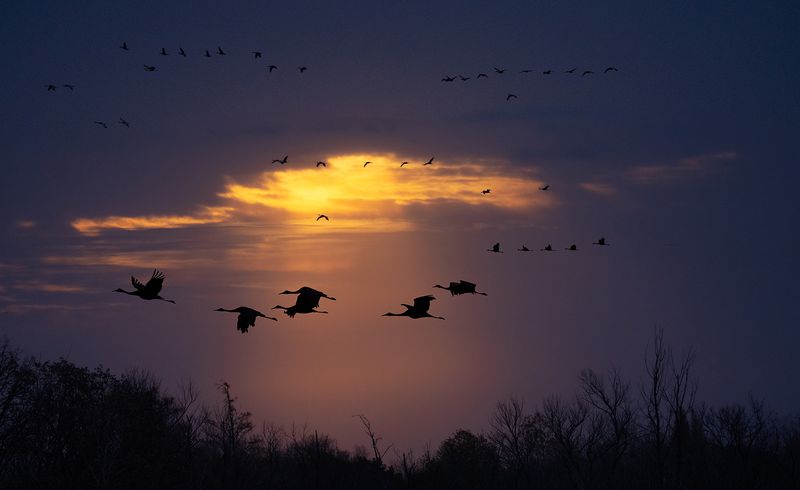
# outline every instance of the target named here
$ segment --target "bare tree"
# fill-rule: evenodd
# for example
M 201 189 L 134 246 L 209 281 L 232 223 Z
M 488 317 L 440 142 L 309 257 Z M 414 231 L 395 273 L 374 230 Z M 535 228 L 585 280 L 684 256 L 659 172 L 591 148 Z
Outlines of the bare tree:
M 352 417 L 357 417 L 361 422 L 364 433 L 369 437 L 373 453 L 373 460 L 375 463 L 377 468 L 381 470 L 385 468 L 383 461 L 385 455 L 393 445 L 390 445 L 382 451 L 379 447 L 379 442 L 383 439 L 375 433 L 368 418 L 362 414 L 357 414 Z

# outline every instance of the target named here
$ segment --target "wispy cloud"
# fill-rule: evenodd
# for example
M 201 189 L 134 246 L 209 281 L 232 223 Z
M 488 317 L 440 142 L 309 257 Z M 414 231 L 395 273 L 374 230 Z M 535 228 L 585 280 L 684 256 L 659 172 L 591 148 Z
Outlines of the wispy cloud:
M 670 164 L 644 165 L 632 167 L 624 174 L 627 179 L 636 183 L 645 184 L 674 181 L 706 176 L 716 170 L 720 163 L 738 158 L 737 152 L 728 151 L 714 154 L 689 157 Z
M 17 228 L 21 229 L 28 230 L 35 228 L 37 225 L 36 221 L 30 220 L 21 220 L 16 223 Z
M 77 292 L 83 292 L 87 290 L 83 286 L 66 284 L 59 284 L 37 281 L 25 281 L 14 284 L 12 288 L 22 291 L 66 293 Z
M 110 216 L 96 219 L 88 218 L 80 218 L 71 222 L 71 226 L 84 235 L 97 235 L 103 230 L 110 229 L 133 230 L 179 228 L 196 225 L 220 223 L 229 218 L 233 209 L 229 207 L 217 207 L 205 206 L 194 215 L 158 215 L 136 216 Z
M 593 194 L 604 197 L 611 197 L 617 195 L 617 188 L 610 184 L 601 182 L 579 182 L 579 187 Z

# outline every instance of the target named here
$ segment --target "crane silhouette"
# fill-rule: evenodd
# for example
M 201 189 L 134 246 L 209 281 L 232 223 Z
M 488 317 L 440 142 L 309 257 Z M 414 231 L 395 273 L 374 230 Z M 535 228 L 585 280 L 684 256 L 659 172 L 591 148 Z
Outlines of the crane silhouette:
M 306 66 L 302 66 L 298 67 L 299 72 L 302 73 L 308 69 Z
M 370 161 L 366 161 L 363 165 L 363 167 L 367 167 L 370 163 L 373 163 Z
M 237 329 L 242 333 L 247 333 L 249 328 L 255 326 L 256 318 L 260 316 L 277 322 L 277 318 L 267 316 L 257 310 L 247 307 L 241 306 L 233 309 L 218 308 L 215 311 L 238 313 L 237 322 Z
M 63 84 L 62 86 L 70 90 L 70 91 L 74 91 L 74 85 L 70 84 Z
M 313 300 L 312 307 L 319 307 L 319 301 L 322 297 L 332 300 L 336 301 L 336 298 L 329 296 L 323 292 L 317 290 L 307 286 L 304 286 L 295 291 L 285 290 L 278 294 L 298 294 L 298 301 L 309 299 Z
M 56 85 L 51 84 L 47 84 L 49 85 L 46 85 L 47 89 L 47 91 L 55 91 L 57 89 Z
M 275 159 L 271 162 L 273 163 L 275 163 L 286 164 L 288 161 L 288 155 L 286 155 L 282 158 L 284 159 Z
M 476 79 L 481 78 L 488 78 L 488 75 L 484 73 L 479 73 L 476 77 Z
M 509 93 L 506 98 L 506 101 L 508 101 L 513 98 L 518 98 L 517 95 L 513 94 L 514 93 Z
M 493 67 L 494 71 L 498 74 L 503 74 L 506 70 L 507 69 L 502 69 L 495 67 Z
M 550 75 L 552 72 L 552 70 L 551 70 L 547 69 L 549 70 L 545 70 L 541 73 L 544 75 Z
M 441 79 L 442 82 L 453 82 L 456 78 L 457 77 L 446 76 Z
M 571 68 L 573 69 L 566 70 L 565 73 L 573 74 L 576 70 L 576 68 Z
M 324 167 L 328 167 L 327 166 L 326 162 L 320 161 L 319 160 L 316 164 L 316 167 L 320 167 L 320 166 Z
M 544 248 L 540 249 L 540 251 L 555 251 L 550 244 L 547 244 Z
M 432 165 L 434 160 L 434 157 L 431 157 L 427 162 L 423 163 L 423 166 L 430 165 Z
M 262 58 L 262 52 L 258 51 L 253 51 L 251 52 L 254 56 L 254 59 L 257 59 Z
M 181 47 L 179 47 L 179 54 L 180 56 L 187 57 L 187 55 L 183 48 Z
M 476 284 L 463 280 L 458 281 L 460 282 L 450 282 L 447 288 L 438 284 L 433 286 L 435 288 L 439 288 L 444 289 L 450 291 L 452 296 L 460 295 L 469 293 L 470 294 L 478 294 L 482 295 L 487 296 L 488 294 L 484 292 L 480 292 L 476 291 Z
M 122 118 L 119 118 L 119 124 L 120 124 L 126 127 L 126 128 L 130 128 L 130 126 L 129 122 Z
M 138 279 L 131 275 L 131 282 L 134 288 L 134 291 L 126 291 L 120 288 L 113 291 L 123 293 L 130 295 L 137 296 L 144 300 L 159 300 L 169 302 L 175 304 L 175 300 L 166 299 L 160 296 L 159 294 L 163 286 L 165 275 L 161 271 L 154 269 L 153 274 L 146 284 L 142 284 Z
M 221 56 L 227 55 L 226 54 L 221 47 L 218 46 L 217 50 L 217 54 Z
M 211 58 L 212 57 L 209 51 L 210 50 L 205 50 L 205 54 L 202 56 L 209 58 Z
M 168 54 L 165 48 L 162 47 L 160 53 L 160 55 L 165 56 L 169 55 Z
M 482 190 L 481 193 L 485 195 L 486 194 L 487 194 L 491 193 L 491 189 L 487 189 L 489 188 Z
M 128 43 L 124 41 L 120 47 L 119 45 L 120 49 L 122 49 L 128 51 L 129 49 L 127 44 Z
M 274 70 L 278 69 L 279 68 L 275 65 L 269 65 L 268 68 L 269 73 L 270 73 Z
M 335 298 L 328 296 L 322 292 L 306 286 L 294 291 L 285 290 L 279 294 L 298 294 L 295 305 L 288 307 L 277 305 L 272 309 L 283 309 L 289 317 L 293 317 L 298 313 L 304 314 L 307 313 L 322 313 L 327 314 L 327 311 L 319 311 L 315 309 L 319 304 L 320 298 L 324 297 L 328 299 L 335 300 Z
M 320 214 L 316 219 L 316 221 L 318 221 L 323 218 L 327 221 L 329 221 L 329 217 L 323 214 Z
M 614 72 L 620 71 L 615 67 L 607 67 L 604 71 L 604 73 L 608 73 L 610 71 L 616 71 Z
M 400 163 L 400 167 L 404 167 L 403 166 L 408 164 L 410 162 L 406 161 L 404 161 Z
M 594 245 L 605 246 L 610 245 L 606 243 L 606 241 L 605 237 L 600 237 L 597 242 L 593 242 Z
M 551 185 L 547 184 L 542 187 L 539 187 L 539 190 L 544 191 L 548 191 Z
M 149 72 L 152 72 L 156 71 L 156 67 L 155 66 L 147 65 L 143 65 L 145 70 Z
M 92 121 L 96 124 L 103 127 L 105 129 L 107 129 L 107 124 L 105 122 L 99 121 Z
M 590 70 L 585 70 L 581 75 L 581 77 L 588 75 L 594 74 L 594 72 Z
M 527 252 L 531 250 L 523 244 L 522 247 L 522 248 L 516 250 L 518 251 Z
M 428 295 L 414 298 L 414 305 L 400 304 L 406 308 L 406 311 L 402 313 L 394 313 L 388 312 L 381 316 L 406 316 L 415 319 L 424 318 L 426 317 L 440 319 L 444 320 L 446 318 L 432 315 L 427 311 L 429 310 L 431 301 L 436 299 L 433 295 Z
M 576 244 L 573 244 L 566 248 L 565 249 L 565 250 L 572 251 L 576 251 L 580 250 L 578 249 Z
M 498 242 L 493 245 L 492 248 L 486 250 L 488 251 L 496 253 L 503 253 L 500 249 L 500 243 Z
M 459 79 L 462 81 L 466 81 L 472 78 L 470 77 L 465 77 L 461 75 L 458 75 Z

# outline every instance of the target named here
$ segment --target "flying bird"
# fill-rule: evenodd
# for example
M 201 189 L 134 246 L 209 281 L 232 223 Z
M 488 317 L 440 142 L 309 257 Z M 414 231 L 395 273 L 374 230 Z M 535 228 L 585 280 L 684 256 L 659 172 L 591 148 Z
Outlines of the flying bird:
M 488 294 L 484 292 L 480 292 L 476 291 L 476 284 L 462 280 L 458 282 L 450 282 L 448 288 L 437 284 L 432 287 L 444 289 L 450 291 L 451 295 L 454 296 L 464 294 L 478 294 L 482 295 L 487 296 Z
M 142 284 L 138 279 L 131 275 L 131 282 L 135 289 L 132 291 L 126 291 L 120 288 L 113 291 L 123 293 L 130 295 L 137 296 L 144 300 L 160 300 L 169 302 L 175 304 L 176 301 L 162 298 L 159 294 L 163 286 L 165 276 L 162 272 L 155 269 L 151 277 L 146 284 Z
M 370 161 L 366 161 L 363 165 L 363 167 L 365 167 L 369 164 L 373 162 Z
M 323 297 L 333 300 L 336 298 L 328 296 L 322 292 L 306 286 L 294 291 L 284 291 L 279 294 L 299 294 L 294 306 L 286 307 L 277 304 L 273 309 L 283 309 L 288 316 L 293 317 L 298 313 L 329 313 L 326 311 L 319 311 L 314 308 L 319 307 L 319 300 Z
M 287 155 L 282 158 L 284 159 L 275 159 L 271 162 L 274 163 L 278 163 L 282 164 L 282 165 L 287 163 L 288 159 L 288 155 Z
M 423 166 L 428 165 L 432 165 L 434 160 L 434 157 L 431 157 L 427 162 L 423 163 Z
M 604 237 L 600 237 L 597 242 L 593 242 L 594 246 L 595 245 L 605 246 L 610 245 L 606 243 L 606 239 Z
M 542 187 L 539 187 L 539 190 L 544 191 L 548 191 L 551 185 L 547 184 Z
M 217 53 L 218 55 L 222 56 L 226 55 L 226 54 L 221 47 L 218 46 Z
M 322 161 L 318 161 L 316 164 L 316 167 L 320 167 L 321 166 L 326 167 L 327 165 L 326 163 Z
M 328 216 L 324 215 L 325 214 L 320 214 L 316 219 L 316 221 L 318 221 L 323 218 L 327 221 L 329 221 L 329 220 Z
M 127 50 L 125 51 L 129 50 L 129 49 L 126 42 L 123 42 L 121 46 L 120 45 L 120 49 Z
M 486 250 L 488 251 L 496 253 L 503 253 L 500 249 L 500 243 L 498 242 L 493 245 L 492 248 Z
M 480 192 L 485 195 L 485 194 L 489 194 L 491 191 L 491 189 L 485 189 Z
M 566 248 L 565 249 L 565 250 L 572 251 L 578 251 L 577 245 L 575 244 L 573 244 Z
M 107 129 L 107 124 L 103 122 L 99 121 L 94 121 L 94 123 L 101 126 L 105 129 Z
M 505 69 L 500 69 L 496 67 L 493 67 L 494 71 L 498 74 L 502 74 L 507 70 Z
M 583 77 L 583 76 L 587 75 L 594 74 L 594 72 L 590 70 L 587 70 L 583 72 L 581 76 Z
M 165 49 L 165 48 L 162 47 L 160 53 L 160 55 L 165 56 L 169 55 L 168 54 Z
M 400 167 L 402 167 L 410 162 L 406 161 L 404 161 L 400 163 Z
M 455 80 L 456 78 L 454 77 L 446 76 L 442 78 L 441 81 L 446 82 L 451 82 Z
M 143 65 L 145 70 L 151 72 L 152 72 L 156 71 L 156 67 L 154 66 L 147 65 Z
M 208 58 L 212 57 L 209 51 L 210 50 L 205 50 L 205 54 L 203 56 Z
M 508 101 L 512 98 L 518 98 L 517 95 L 510 93 L 509 93 L 506 98 L 506 101 Z
M 55 86 L 57 85 L 49 84 L 47 86 L 46 84 L 47 91 L 55 91 L 57 87 Z
M 180 56 L 187 57 L 187 55 L 183 48 L 181 47 L 179 47 L 179 54 Z
M 299 72 L 302 73 L 308 69 L 306 66 L 302 66 L 298 67 Z
M 459 79 L 462 81 L 466 81 L 472 78 L 470 77 L 465 77 L 461 75 L 458 75 Z
M 63 87 L 67 88 L 71 91 L 74 91 L 74 85 L 70 84 L 63 84 Z
M 130 124 L 124 119 L 123 118 L 119 118 L 119 124 L 123 125 L 127 128 L 130 128 Z
M 278 67 L 274 65 L 270 65 L 268 66 L 268 70 L 270 73 L 274 70 L 278 69 Z
M 488 75 L 484 73 L 479 73 L 476 77 L 476 79 L 481 78 L 488 78 Z
M 257 59 L 262 58 L 262 52 L 258 51 L 253 51 L 250 53 L 254 54 L 254 59 Z
M 386 313 L 381 316 L 406 316 L 415 319 L 429 317 L 444 320 L 444 317 L 435 316 L 428 313 L 431 301 L 436 299 L 431 295 L 414 298 L 414 305 L 402 304 L 406 309 L 406 311 L 402 313 Z
M 521 248 L 519 249 L 516 250 L 518 251 L 527 252 L 531 250 L 523 244 Z
M 604 71 L 604 73 L 608 73 L 610 71 L 616 71 L 614 72 L 620 71 L 615 67 L 607 67 Z
M 524 69 L 519 72 L 521 73 L 529 73 L 533 71 L 530 69 Z
M 547 244 L 544 248 L 540 249 L 540 251 L 555 251 L 550 244 Z
M 550 75 L 552 72 L 552 70 L 548 70 L 550 69 L 543 71 L 542 74 L 545 75 Z
M 576 70 L 576 68 L 571 68 L 573 69 L 567 70 L 566 69 L 565 73 L 573 74 Z
M 243 334 L 248 332 L 249 328 L 255 326 L 256 317 L 261 317 L 276 321 L 277 321 L 277 318 L 267 316 L 257 310 L 247 307 L 242 306 L 232 309 L 219 308 L 213 311 L 216 311 L 238 313 L 237 322 L 237 329 Z

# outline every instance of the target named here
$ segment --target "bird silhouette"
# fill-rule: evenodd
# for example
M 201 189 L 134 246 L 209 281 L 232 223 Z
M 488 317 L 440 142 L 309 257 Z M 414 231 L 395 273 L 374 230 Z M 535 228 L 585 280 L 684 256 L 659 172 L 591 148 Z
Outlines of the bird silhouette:
M 540 251 L 555 251 L 550 244 L 547 244 L 544 248 L 540 249 Z
M 202 56 L 209 58 L 213 57 L 212 56 L 209 51 L 210 50 L 205 50 L 205 54 Z
M 519 72 L 521 73 L 530 73 L 533 71 L 530 69 L 524 69 Z
M 547 184 L 542 187 L 539 187 L 539 190 L 544 191 L 548 191 L 551 185 Z
M 479 73 L 478 75 L 477 73 L 476 79 L 481 78 L 488 78 L 488 75 L 484 73 Z
M 270 65 L 268 66 L 268 70 L 270 73 L 274 70 L 278 69 L 279 68 L 275 65 Z
M 156 71 L 156 67 L 154 66 L 147 65 L 143 65 L 145 70 L 151 72 L 152 72 Z
M 49 85 L 46 85 L 47 91 L 55 91 L 57 89 L 56 85 L 51 84 L 47 84 Z
M 550 75 L 552 72 L 552 70 L 548 70 L 550 69 L 543 71 L 542 74 L 545 75 Z
M 130 295 L 137 296 L 144 300 L 161 300 L 175 304 L 176 301 L 162 298 L 159 294 L 163 286 L 163 283 L 165 279 L 163 272 L 154 269 L 153 274 L 146 284 L 142 284 L 138 279 L 131 275 L 131 283 L 135 289 L 132 291 L 126 291 L 120 288 L 113 291 L 123 293 Z
M 510 93 L 509 93 L 506 98 L 506 101 L 508 101 L 512 98 L 518 98 L 517 95 Z
M 403 166 L 408 164 L 410 162 L 406 161 L 404 161 L 400 163 L 400 167 L 404 167 Z
M 441 81 L 446 82 L 453 82 L 456 78 L 454 77 L 446 76 L 442 78 Z
M 593 242 L 594 245 L 605 246 L 610 245 L 606 243 L 606 239 L 604 237 L 600 237 L 597 242 Z
M 576 244 L 573 244 L 566 248 L 565 249 L 565 250 L 572 251 L 576 251 L 580 250 L 578 249 Z
M 604 71 L 604 73 L 608 73 L 610 71 L 616 71 L 614 72 L 620 71 L 615 67 L 607 67 Z
M 250 327 L 255 327 L 256 317 L 261 317 L 276 321 L 277 321 L 277 318 L 267 316 L 257 310 L 247 307 L 242 306 L 232 309 L 219 308 L 213 311 L 216 311 L 238 313 L 237 322 L 237 328 L 242 334 L 247 333 Z
M 433 296 L 429 295 L 414 298 L 414 305 L 400 304 L 406 308 L 406 311 L 402 313 L 386 313 L 381 316 L 406 316 L 415 319 L 424 318 L 426 317 L 440 319 L 444 320 L 444 317 L 435 316 L 428 313 L 431 301 L 437 299 Z
M 226 54 L 221 47 L 218 46 L 217 50 L 217 54 L 221 56 L 227 55 Z
M 273 163 L 275 163 L 286 164 L 288 161 L 288 155 L 287 155 L 282 158 L 284 159 L 275 159 L 271 162 Z
M 306 286 L 304 286 L 296 291 L 285 290 L 279 294 L 299 294 L 294 305 L 290 307 L 285 307 L 277 304 L 273 309 L 283 309 L 288 316 L 293 317 L 298 313 L 329 313 L 326 311 L 319 311 L 315 309 L 319 304 L 320 298 L 324 297 L 328 299 L 335 300 L 335 298 L 328 296 L 322 292 Z
M 105 129 L 107 129 L 107 124 L 103 122 L 99 121 L 94 121 L 94 123 L 101 126 Z
M 371 163 L 373 162 L 370 161 L 366 161 L 363 165 L 363 167 L 365 167 Z
M 262 58 L 262 52 L 258 51 L 253 51 L 250 53 L 254 54 L 254 59 L 257 59 Z
M 500 243 L 498 242 L 493 245 L 492 248 L 486 250 L 488 251 L 496 253 L 503 253 L 500 249 Z
M 476 284 L 462 280 L 458 282 L 450 282 L 449 286 L 445 287 L 437 284 L 432 287 L 444 289 L 450 291 L 452 297 L 453 296 L 464 294 L 478 294 L 482 295 L 487 296 L 488 294 L 484 292 L 480 292 L 476 291 Z
M 498 74 L 503 74 L 506 70 L 507 69 L 502 69 L 495 67 L 493 67 L 494 71 Z
M 160 55 L 165 56 L 169 55 L 168 54 L 165 49 L 165 48 L 162 47 L 160 53 Z
M 327 314 L 327 311 L 318 311 L 312 306 L 306 303 L 300 303 L 299 299 L 298 297 L 298 302 L 294 305 L 290 307 L 287 307 L 279 305 L 274 306 L 272 309 L 283 309 L 286 315 L 292 318 L 298 313 L 304 314 L 309 313 L 318 313 Z
M 326 163 L 322 161 L 318 161 L 316 164 L 316 167 L 320 167 L 321 166 L 326 167 L 327 165 Z
M 458 75 L 459 79 L 462 81 L 466 81 L 472 78 L 470 77 L 465 77 L 461 75 Z
M 581 75 L 582 77 L 587 75 L 594 74 L 594 72 L 590 70 L 585 70 Z
M 122 49 L 127 51 L 129 50 L 128 46 L 126 42 L 123 42 L 119 49 Z
M 573 69 L 566 70 L 565 73 L 573 74 L 576 70 L 576 68 L 571 68 Z
M 491 189 L 485 189 L 480 192 L 485 195 L 485 194 L 489 194 L 491 191 Z
M 306 66 L 302 66 L 298 67 L 299 72 L 302 73 L 308 69 Z
M 329 220 L 328 216 L 324 215 L 325 214 L 320 214 L 316 219 L 316 221 L 318 221 L 323 218 L 327 221 L 329 221 Z
M 130 128 L 130 124 L 124 119 L 123 118 L 119 118 L 119 124 L 120 124 L 126 127 L 126 128 Z
M 63 84 L 63 87 L 67 88 L 71 91 L 74 91 L 74 85 L 70 84 Z
M 187 55 L 183 48 L 181 47 L 179 47 L 179 54 L 180 56 L 187 57 Z
M 531 250 L 523 244 L 521 248 L 519 249 L 516 250 L 519 251 L 527 252 Z
M 434 160 L 434 157 L 431 157 L 427 162 L 423 163 L 423 166 L 430 165 L 432 165 Z

